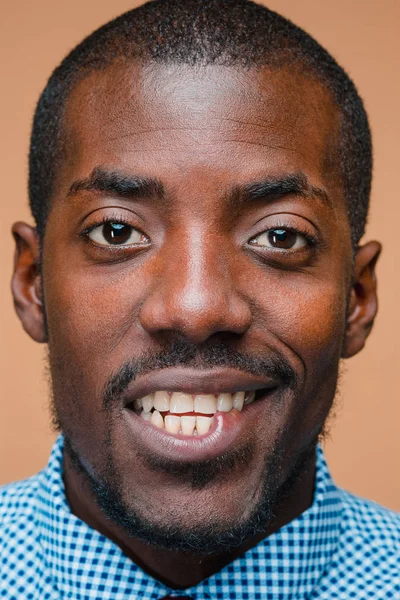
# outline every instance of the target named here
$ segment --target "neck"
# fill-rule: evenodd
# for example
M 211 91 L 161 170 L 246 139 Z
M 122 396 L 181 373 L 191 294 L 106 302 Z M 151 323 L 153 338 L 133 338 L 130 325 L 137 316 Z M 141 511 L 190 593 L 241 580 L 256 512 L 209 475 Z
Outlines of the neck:
M 204 556 L 175 552 L 154 547 L 126 535 L 122 529 L 108 520 L 97 504 L 94 495 L 83 474 L 74 469 L 68 454 L 64 455 L 64 479 L 67 498 L 73 514 L 117 544 L 128 557 L 147 573 L 168 586 L 177 589 L 186 589 L 209 577 L 256 545 L 263 539 L 280 529 L 310 507 L 312 503 L 315 477 L 315 452 L 308 458 L 301 473 L 293 483 L 288 493 L 282 496 L 273 511 L 273 518 L 264 531 L 250 539 L 240 547 L 232 551 L 210 556 Z

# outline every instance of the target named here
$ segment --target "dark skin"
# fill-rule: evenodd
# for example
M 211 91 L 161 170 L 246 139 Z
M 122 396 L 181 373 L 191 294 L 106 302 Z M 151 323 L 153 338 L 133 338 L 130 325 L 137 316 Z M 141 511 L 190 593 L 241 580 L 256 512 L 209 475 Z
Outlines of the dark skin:
M 260 402 L 257 414 L 233 445 L 239 449 L 254 440 L 256 449 L 248 469 L 228 473 L 198 491 L 160 471 L 152 471 L 146 462 L 147 442 L 132 432 L 120 407 L 113 407 L 123 417 L 113 420 L 111 453 L 122 475 L 124 501 L 156 525 L 175 523 L 181 527 L 207 524 L 210 513 L 219 522 L 244 520 L 258 500 L 265 458 L 279 441 L 284 447 L 279 486 L 289 478 L 298 456 L 314 442 L 328 415 L 335 393 L 340 359 L 353 356 L 363 348 L 377 311 L 375 268 L 381 245 L 372 241 L 358 248 L 353 262 L 350 229 L 337 160 L 339 110 L 321 84 L 292 70 L 245 70 L 231 68 L 145 67 L 133 64 L 129 67 L 113 66 L 82 81 L 70 96 L 65 121 L 66 149 L 58 173 L 43 245 L 42 279 L 38 269 L 39 247 L 35 229 L 19 222 L 12 228 L 17 245 L 13 290 L 16 309 L 26 331 L 36 341 L 49 344 L 54 397 L 59 419 L 85 466 L 95 475 L 102 472 L 106 459 L 101 448 L 108 425 L 99 390 L 125 361 L 158 349 L 167 336 L 181 337 L 196 345 L 221 338 L 234 349 L 257 357 L 279 350 L 299 377 L 296 391 L 286 393 L 284 402 Z M 158 549 L 126 535 L 121 528 L 106 520 L 82 474 L 65 458 L 65 486 L 73 513 L 116 542 L 128 556 L 154 576 L 177 588 L 189 587 L 207 577 L 306 510 L 312 504 L 315 462 L 313 455 L 263 531 L 235 550 L 206 557 Z M 75 184 L 91 177 L 97 167 L 161 182 L 163 189 L 128 197 Z M 123 220 L 144 234 L 138 245 L 115 249 L 99 244 L 82 232 L 104 220 Z M 245 194 L 251 184 L 285 178 L 302 173 L 304 190 L 255 198 Z M 285 228 L 295 233 L 294 250 L 265 246 L 263 232 Z

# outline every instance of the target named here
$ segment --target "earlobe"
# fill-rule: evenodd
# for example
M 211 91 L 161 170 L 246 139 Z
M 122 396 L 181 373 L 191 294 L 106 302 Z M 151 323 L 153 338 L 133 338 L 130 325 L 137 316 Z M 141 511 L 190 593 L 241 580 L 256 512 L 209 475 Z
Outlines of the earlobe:
M 378 242 L 372 241 L 358 248 L 355 259 L 352 287 L 350 293 L 346 325 L 346 330 L 342 353 L 342 358 L 348 358 L 358 353 L 364 346 L 367 338 L 372 328 L 377 312 L 378 305 L 377 298 L 377 287 L 375 269 L 377 261 L 381 252 L 381 246 Z
M 13 224 L 12 231 L 16 244 L 14 260 L 14 268 L 11 285 L 15 309 L 26 331 L 32 339 L 40 343 L 47 343 L 44 312 L 44 306 L 41 286 L 40 267 L 40 248 L 35 228 L 25 223 L 20 222 Z

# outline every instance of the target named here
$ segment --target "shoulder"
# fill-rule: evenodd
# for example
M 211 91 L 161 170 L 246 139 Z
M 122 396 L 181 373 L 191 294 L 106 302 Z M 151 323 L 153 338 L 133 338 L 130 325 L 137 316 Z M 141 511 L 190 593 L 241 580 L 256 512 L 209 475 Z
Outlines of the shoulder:
M 340 501 L 341 506 L 339 535 L 326 569 L 311 597 L 314 600 L 329 600 L 346 598 L 356 598 L 362 600 L 384 600 L 400 597 L 400 515 L 373 502 L 358 497 L 348 492 L 336 488 L 337 497 Z
M 26 597 L 39 599 L 42 592 L 46 590 L 48 598 L 53 598 L 53 590 L 48 578 L 41 538 L 41 529 L 39 525 L 41 510 L 40 492 L 41 484 L 41 472 L 31 478 L 0 487 L 0 561 L 2 577 L 0 583 L 0 596 L 11 599 Z
M 40 473 L 30 478 L 22 481 L 16 482 L 0 487 L 0 546 L 2 553 L 13 555 L 18 555 L 18 548 L 20 543 L 29 542 L 39 534 L 37 526 L 40 509 Z
M 370 546 L 377 546 L 386 548 L 387 551 L 394 550 L 400 553 L 400 514 L 385 508 L 374 502 L 359 497 L 346 491 L 341 491 L 344 510 L 345 528 L 344 533 L 348 532 Z
M 18 518 L 26 519 L 34 510 L 35 505 L 38 499 L 38 493 L 40 473 L 27 479 L 20 481 L 11 483 L 0 487 L 0 526 L 3 527 Z
M 312 597 L 321 600 L 332 600 L 332 598 L 353 598 L 380 600 L 397 597 L 400 592 L 400 515 L 370 501 L 362 499 L 345 491 L 339 490 L 342 502 L 342 514 L 338 544 L 333 554 L 328 568 L 318 586 L 318 590 Z

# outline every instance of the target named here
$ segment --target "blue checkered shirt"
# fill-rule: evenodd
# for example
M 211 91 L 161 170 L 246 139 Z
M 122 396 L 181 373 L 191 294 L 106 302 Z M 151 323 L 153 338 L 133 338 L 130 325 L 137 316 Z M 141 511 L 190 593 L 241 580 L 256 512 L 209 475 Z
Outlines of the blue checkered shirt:
M 48 465 L 43 471 L 29 479 L 0 488 L 0 596 L 9 600 L 94 600 L 161 599 L 165 596 L 189 596 L 195 600 L 288 600 L 381 599 L 400 598 L 400 516 L 368 501 L 362 500 L 336 487 L 331 479 L 321 448 L 317 453 L 317 473 L 313 504 L 307 511 L 218 572 L 197 585 L 180 592 L 172 590 L 150 576 L 125 556 L 118 546 L 72 514 L 66 499 L 62 476 L 63 439 L 61 435 L 54 446 Z

